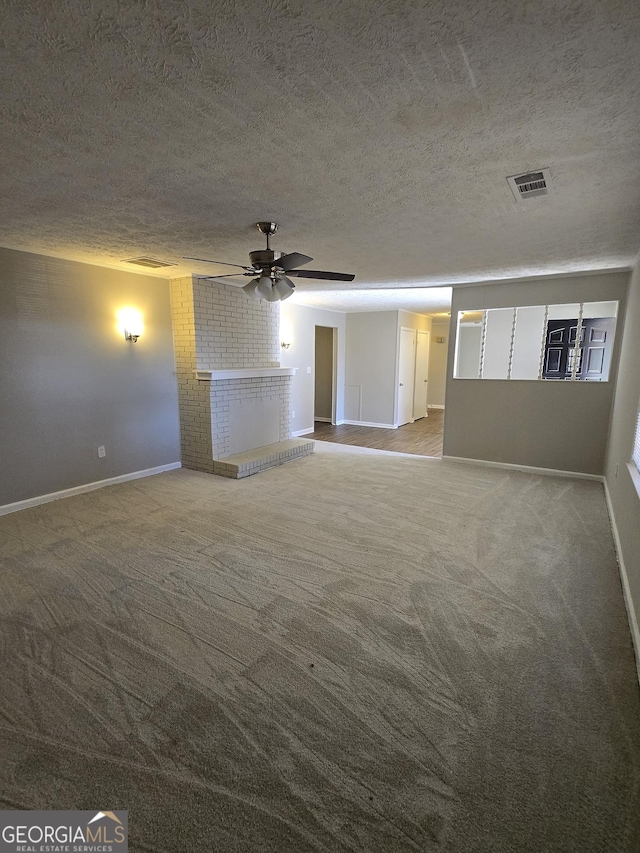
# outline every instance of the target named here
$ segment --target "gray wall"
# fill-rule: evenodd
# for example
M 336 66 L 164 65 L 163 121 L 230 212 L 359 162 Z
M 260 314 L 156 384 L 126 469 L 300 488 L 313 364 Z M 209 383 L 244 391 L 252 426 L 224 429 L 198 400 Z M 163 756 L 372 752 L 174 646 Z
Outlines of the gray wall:
M 605 474 L 618 535 L 621 554 L 627 575 L 635 622 L 636 655 L 640 672 L 640 638 L 637 632 L 637 626 L 640 621 L 640 497 L 636 491 L 627 466 L 630 460 L 636 419 L 640 398 L 640 265 L 637 265 L 632 276 L 624 327 L 624 331 L 606 462 Z
M 609 273 L 570 277 L 560 277 L 454 288 L 453 292 L 444 436 L 444 455 L 594 474 L 603 474 L 609 421 L 614 391 L 614 382 L 603 383 L 512 380 L 453 380 L 452 370 L 458 312 L 477 309 L 604 300 L 620 300 L 621 306 L 611 375 L 615 377 L 629 273 Z
M 360 422 L 392 427 L 396 422 L 399 358 L 399 336 L 401 327 L 431 331 L 431 317 L 400 309 L 399 311 L 361 312 L 347 314 L 346 329 L 347 342 L 346 353 L 345 421 L 350 422 Z M 361 402 L 360 413 L 357 406 L 360 398 Z
M 168 284 L 166 280 L 0 248 L 0 506 L 14 502 L 119 475 L 176 462 L 180 459 L 176 388 Z M 141 311 L 146 327 L 138 343 L 127 342 L 116 322 L 116 312 L 127 305 Z M 97 445 L 106 445 L 107 458 L 97 459 Z
M 287 349 L 281 349 L 280 362 L 282 367 L 294 367 L 298 370 L 292 378 L 292 398 L 291 407 L 295 415 L 292 419 L 292 429 L 294 436 L 314 430 L 314 389 L 315 329 L 316 325 L 335 328 L 338 339 L 337 350 L 336 418 L 339 423 L 344 419 L 345 347 L 345 313 L 313 308 L 295 304 L 295 296 L 280 304 L 280 326 L 281 336 L 291 341 L 291 346 Z
M 346 357 L 345 420 L 393 426 L 395 419 L 396 365 L 398 328 L 398 311 L 393 311 L 349 313 L 346 320 Z M 358 412 L 358 397 L 361 393 L 361 410 Z

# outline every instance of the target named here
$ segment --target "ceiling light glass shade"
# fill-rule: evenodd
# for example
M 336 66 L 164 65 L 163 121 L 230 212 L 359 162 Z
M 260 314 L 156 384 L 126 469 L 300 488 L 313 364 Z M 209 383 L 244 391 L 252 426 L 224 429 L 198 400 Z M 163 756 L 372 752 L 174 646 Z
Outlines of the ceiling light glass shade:
M 279 300 L 280 298 L 276 290 L 272 287 L 271 291 L 268 297 L 267 296 L 267 301 L 272 302 L 280 301 Z
M 258 294 L 264 299 L 270 302 L 276 301 L 280 298 L 277 293 L 273 291 L 271 277 L 264 275 L 260 277 L 257 287 Z
M 242 288 L 243 290 L 248 296 L 259 299 L 261 296 L 257 289 L 258 284 L 261 279 L 257 278 L 252 280 Z
M 293 284 L 286 276 L 280 276 L 273 285 L 273 290 L 277 293 L 280 300 L 284 300 L 293 294 L 295 286 Z

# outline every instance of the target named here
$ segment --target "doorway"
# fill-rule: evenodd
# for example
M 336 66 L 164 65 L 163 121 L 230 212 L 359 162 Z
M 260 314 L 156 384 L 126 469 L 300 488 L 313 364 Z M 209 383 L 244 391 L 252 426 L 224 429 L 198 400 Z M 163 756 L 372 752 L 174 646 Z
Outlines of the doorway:
M 394 452 L 436 457 L 442 457 L 443 429 L 443 406 L 427 415 L 429 352 L 431 334 L 425 330 L 402 327 L 396 330 L 395 362 L 392 366 L 394 372 L 389 376 L 394 390 L 394 426 L 363 422 L 359 419 L 335 424 L 316 422 L 314 432 L 308 436 L 316 440 Z M 442 367 L 444 373 L 445 357 Z
M 337 328 L 315 325 L 314 391 L 314 420 L 331 424 L 336 424 L 336 402 Z

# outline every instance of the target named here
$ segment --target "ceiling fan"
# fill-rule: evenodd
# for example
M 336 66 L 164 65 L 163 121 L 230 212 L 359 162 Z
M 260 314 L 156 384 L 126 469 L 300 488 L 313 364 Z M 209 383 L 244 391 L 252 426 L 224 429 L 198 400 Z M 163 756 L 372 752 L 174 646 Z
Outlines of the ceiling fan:
M 185 257 L 185 259 L 230 266 L 243 269 L 243 273 L 214 276 L 205 276 L 207 280 L 226 278 L 230 276 L 254 276 L 259 273 L 258 277 L 246 284 L 243 289 L 247 295 L 273 302 L 286 299 L 293 294 L 295 286 L 290 277 L 338 281 L 353 281 L 356 275 L 316 270 L 300 270 L 296 268 L 313 261 L 311 257 L 296 252 L 284 254 L 270 248 L 270 237 L 278 228 L 277 223 L 260 221 L 256 224 L 261 233 L 266 236 L 267 249 L 253 251 L 249 252 L 250 262 L 247 266 L 199 258 Z

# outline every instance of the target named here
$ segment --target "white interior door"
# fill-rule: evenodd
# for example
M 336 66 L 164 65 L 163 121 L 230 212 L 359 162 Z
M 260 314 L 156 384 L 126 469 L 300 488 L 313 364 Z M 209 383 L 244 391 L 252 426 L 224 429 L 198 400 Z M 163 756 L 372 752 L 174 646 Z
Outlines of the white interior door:
M 413 418 L 418 419 L 427 416 L 428 386 L 428 372 L 430 340 L 430 332 L 419 330 L 417 332 L 416 349 L 414 395 L 413 406 Z
M 413 421 L 413 409 L 415 366 L 416 333 L 414 329 L 401 328 L 400 337 L 398 405 L 398 426 L 408 423 Z

